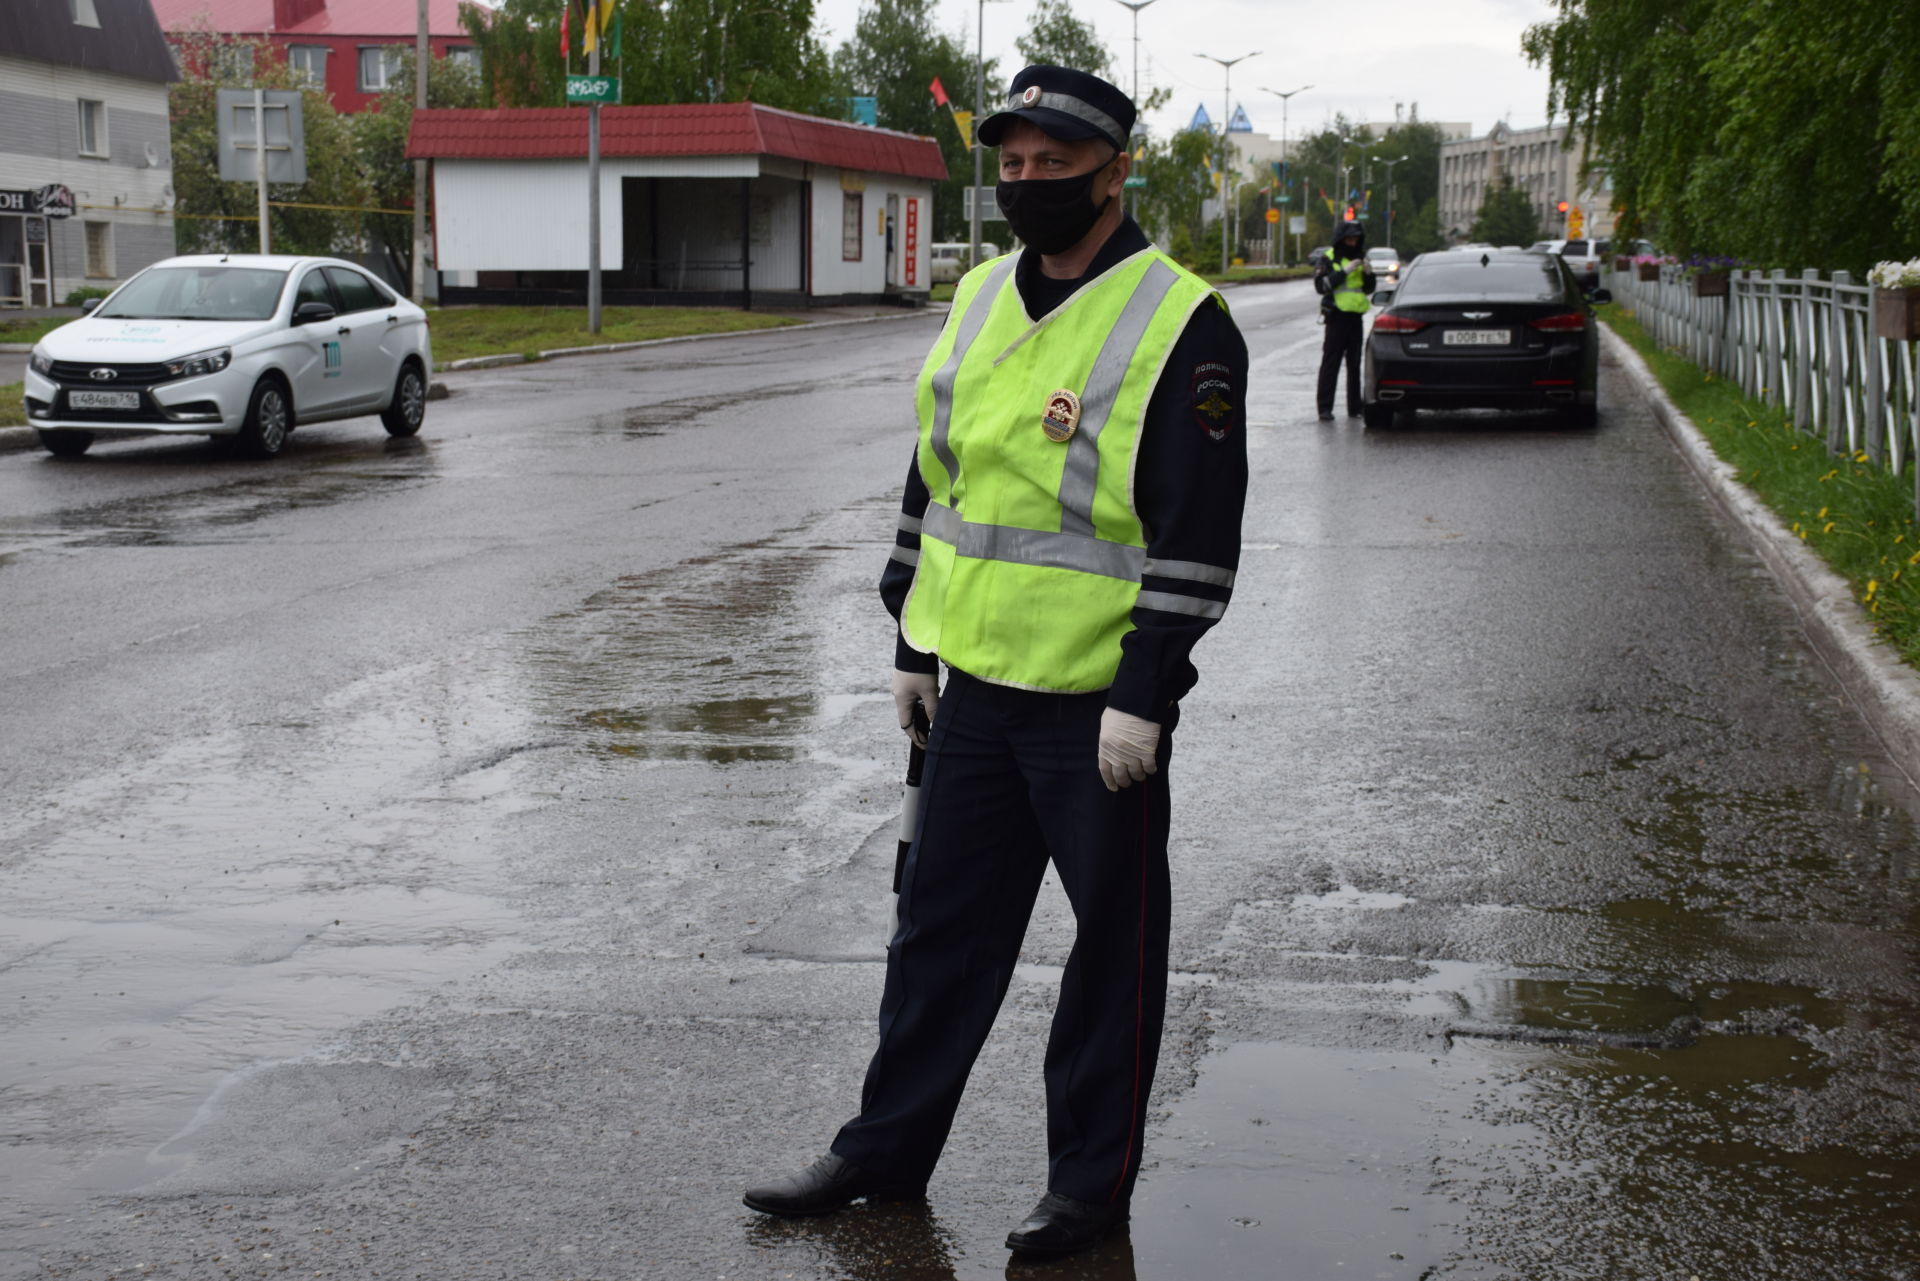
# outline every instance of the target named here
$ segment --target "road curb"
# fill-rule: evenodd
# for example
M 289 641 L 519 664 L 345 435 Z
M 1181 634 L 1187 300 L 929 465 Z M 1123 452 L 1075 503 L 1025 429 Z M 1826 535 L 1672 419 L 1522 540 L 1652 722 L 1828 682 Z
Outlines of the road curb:
M 560 357 L 611 353 L 663 345 L 868 324 L 924 317 L 931 314 L 941 314 L 946 309 L 941 303 L 892 314 L 821 321 L 807 321 L 794 325 L 666 337 L 656 339 L 545 350 L 530 356 L 524 353 L 474 357 L 437 365 L 436 372 L 456 372 L 524 363 L 537 363 Z
M 1674 445 L 1723 515 L 1741 530 L 1787 594 L 1816 653 L 1910 783 L 1920 786 L 1920 679 L 1868 625 L 1848 583 L 1784 525 L 1779 517 L 1738 480 L 1735 468 L 1719 458 L 1689 418 L 1673 403 L 1638 353 L 1603 325 L 1603 343 L 1647 402 Z

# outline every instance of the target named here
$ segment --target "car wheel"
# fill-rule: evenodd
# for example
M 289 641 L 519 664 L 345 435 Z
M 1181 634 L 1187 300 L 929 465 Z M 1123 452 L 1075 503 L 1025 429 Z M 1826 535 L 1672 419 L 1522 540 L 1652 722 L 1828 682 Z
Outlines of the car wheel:
M 281 451 L 293 426 L 293 408 L 285 386 L 273 377 L 264 377 L 254 387 L 238 440 L 242 451 L 256 458 L 272 458 Z
M 94 433 L 71 430 L 38 430 L 38 437 L 41 444 L 49 453 L 59 457 L 78 457 L 87 452 L 95 438 Z
M 1582 429 L 1592 429 L 1598 426 L 1598 408 L 1596 403 L 1575 404 L 1566 411 L 1565 418 L 1570 426 Z
M 1363 420 L 1366 428 L 1372 430 L 1390 430 L 1395 426 L 1396 410 L 1392 405 L 1379 402 L 1363 404 Z
M 396 437 L 409 437 L 417 433 L 424 419 L 427 390 L 425 380 L 418 366 L 410 361 L 403 366 L 398 376 L 390 403 L 381 413 L 381 419 L 389 435 Z

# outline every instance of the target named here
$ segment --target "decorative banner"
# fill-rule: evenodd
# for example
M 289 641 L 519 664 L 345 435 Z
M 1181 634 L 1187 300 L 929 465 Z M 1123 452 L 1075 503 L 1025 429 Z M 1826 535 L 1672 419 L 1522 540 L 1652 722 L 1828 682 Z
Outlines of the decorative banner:
M 949 98 L 939 77 L 935 76 L 932 80 L 929 89 L 937 105 L 946 106 L 951 106 Z

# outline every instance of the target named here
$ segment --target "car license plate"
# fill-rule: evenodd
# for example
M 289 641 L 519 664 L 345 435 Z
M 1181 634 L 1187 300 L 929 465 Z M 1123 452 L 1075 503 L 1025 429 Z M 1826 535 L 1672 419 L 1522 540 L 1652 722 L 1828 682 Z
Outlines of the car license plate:
M 1443 341 L 1444 345 L 1509 345 L 1511 341 L 1511 329 L 1450 329 L 1444 332 Z
M 140 408 L 140 393 L 136 391 L 120 391 L 70 390 L 66 394 L 69 409 L 136 410 Z

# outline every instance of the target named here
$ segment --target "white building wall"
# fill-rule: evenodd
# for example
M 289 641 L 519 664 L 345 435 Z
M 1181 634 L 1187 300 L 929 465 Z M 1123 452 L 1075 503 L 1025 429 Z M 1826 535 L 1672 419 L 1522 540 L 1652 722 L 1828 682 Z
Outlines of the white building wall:
M 52 221 L 50 228 L 56 302 L 79 285 L 112 286 L 174 250 L 169 119 L 166 86 L 118 75 L 0 56 L 0 189 L 31 189 L 58 182 L 72 190 L 77 207 L 73 218 Z M 78 101 L 83 98 L 104 102 L 107 115 L 107 158 L 79 155 Z M 105 277 L 86 278 L 83 223 L 102 220 L 111 226 L 112 272 Z

